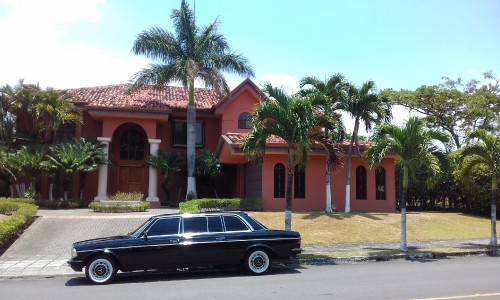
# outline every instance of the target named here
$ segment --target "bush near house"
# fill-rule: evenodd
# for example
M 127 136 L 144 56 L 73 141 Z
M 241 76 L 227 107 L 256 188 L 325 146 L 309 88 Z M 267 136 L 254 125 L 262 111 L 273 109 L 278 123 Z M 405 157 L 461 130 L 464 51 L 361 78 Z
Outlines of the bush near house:
M 26 227 L 33 222 L 36 213 L 39 208 L 34 204 L 34 200 L 25 198 L 21 199 L 15 198 L 0 198 L 0 214 L 7 215 L 6 219 L 0 222 L 0 255 Z
M 137 204 L 127 203 L 107 203 L 95 202 L 91 202 L 88 207 L 95 212 L 115 213 L 126 212 L 146 212 L 149 208 L 149 202 L 143 201 Z
M 203 211 L 212 211 L 235 210 L 262 211 L 262 198 L 246 198 L 240 199 L 238 198 L 220 199 L 204 198 L 206 199 L 197 199 L 184 202 L 179 204 L 179 209 L 181 213 L 191 213 Z

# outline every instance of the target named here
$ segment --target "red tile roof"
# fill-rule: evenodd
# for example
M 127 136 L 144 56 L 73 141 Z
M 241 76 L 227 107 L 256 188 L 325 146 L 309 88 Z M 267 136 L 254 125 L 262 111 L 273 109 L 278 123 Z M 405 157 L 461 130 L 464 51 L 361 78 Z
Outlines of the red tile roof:
M 131 84 L 113 85 L 70 89 L 66 90 L 66 94 L 70 97 L 70 102 L 83 103 L 88 107 L 103 108 L 136 109 L 155 110 L 186 109 L 188 102 L 188 96 L 187 91 L 183 87 L 165 86 L 157 88 L 150 86 L 145 86 L 140 88 L 134 92 L 128 93 Z M 196 109 L 210 109 L 222 99 L 213 89 L 195 88 Z
M 245 137 L 246 137 L 247 133 L 226 133 L 225 135 L 231 142 L 234 146 L 241 146 Z M 269 144 L 283 144 L 285 143 L 283 139 L 277 136 L 272 135 L 267 138 L 266 143 Z M 359 141 L 358 143 L 360 147 L 360 151 L 361 150 L 367 149 L 365 148 L 370 145 L 370 142 Z M 349 147 L 350 141 L 346 140 L 344 140 L 338 144 L 344 149 L 348 149 Z

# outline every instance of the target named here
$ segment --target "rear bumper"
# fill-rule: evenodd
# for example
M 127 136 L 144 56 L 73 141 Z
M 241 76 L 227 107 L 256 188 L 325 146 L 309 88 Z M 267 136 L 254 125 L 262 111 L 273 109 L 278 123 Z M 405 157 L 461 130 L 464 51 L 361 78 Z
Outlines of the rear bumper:
M 85 265 L 83 261 L 75 260 L 71 259 L 67 261 L 68 265 L 75 271 L 82 271 L 82 270 Z
M 295 258 L 299 254 L 302 252 L 302 248 L 294 248 L 292 249 L 291 250 L 291 257 Z

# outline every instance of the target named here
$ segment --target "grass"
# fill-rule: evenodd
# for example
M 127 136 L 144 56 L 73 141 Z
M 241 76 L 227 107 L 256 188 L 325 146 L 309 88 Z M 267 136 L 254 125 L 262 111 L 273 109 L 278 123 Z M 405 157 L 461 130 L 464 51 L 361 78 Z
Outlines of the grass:
M 353 244 L 362 243 L 372 243 L 399 242 L 400 235 L 401 215 L 396 213 L 355 213 L 349 214 L 339 213 L 329 214 L 313 212 L 298 212 L 293 214 L 292 221 L 292 229 L 301 233 L 303 245 Z M 490 238 L 490 219 L 456 213 L 425 212 L 407 213 L 407 241 L 416 241 L 449 240 L 458 239 Z M 284 212 L 253 212 L 249 214 L 271 229 L 284 229 Z

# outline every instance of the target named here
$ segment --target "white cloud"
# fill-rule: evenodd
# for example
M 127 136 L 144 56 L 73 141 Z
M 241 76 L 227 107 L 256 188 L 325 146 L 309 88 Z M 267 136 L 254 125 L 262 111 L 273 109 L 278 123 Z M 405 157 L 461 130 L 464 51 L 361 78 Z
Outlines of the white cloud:
M 0 35 L 3 41 L 7 41 L 0 49 L 0 64 L 2 71 L 0 75 L 0 85 L 7 84 L 14 84 L 20 79 L 25 79 L 25 82 L 39 82 L 42 87 L 67 88 L 127 82 L 136 71 L 148 64 L 145 59 L 133 56 L 129 53 L 123 54 L 111 52 L 95 45 L 78 43 L 70 43 L 64 38 L 71 33 L 66 29 L 75 24 L 79 25 L 91 22 L 98 23 L 101 17 L 100 10 L 106 5 L 105 0 L 7 0 L 0 0 L 0 5 L 7 8 L 7 14 L 0 22 Z

